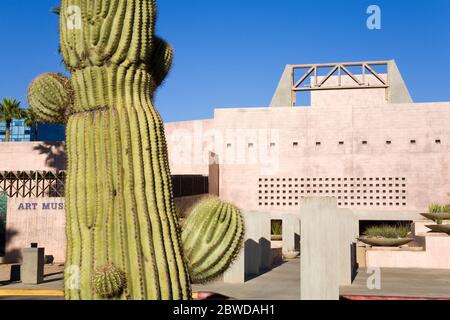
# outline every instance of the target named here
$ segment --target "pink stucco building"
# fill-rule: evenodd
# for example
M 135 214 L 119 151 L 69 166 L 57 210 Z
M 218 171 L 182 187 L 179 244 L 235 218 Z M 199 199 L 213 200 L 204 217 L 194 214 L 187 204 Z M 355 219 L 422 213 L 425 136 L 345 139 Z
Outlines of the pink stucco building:
M 168 123 L 166 127 L 172 173 L 177 174 L 208 174 L 208 167 L 211 161 L 219 163 L 218 184 L 221 197 L 234 203 L 245 210 L 277 213 L 298 212 L 300 198 L 310 196 L 328 196 L 338 198 L 339 206 L 353 209 L 365 219 L 412 219 L 434 202 L 450 202 L 450 103 L 414 103 L 394 61 L 381 62 L 339 63 L 324 65 L 287 65 L 269 107 L 255 108 L 216 109 L 213 119 L 200 121 Z M 304 107 L 295 106 L 298 95 L 309 93 L 311 104 Z M 210 151 L 217 155 L 211 159 Z
M 337 197 L 339 206 L 352 209 L 365 220 L 398 219 L 414 219 L 433 202 L 450 202 L 450 102 L 414 103 L 394 61 L 379 62 L 339 63 L 320 65 L 287 65 L 269 106 L 260 108 L 240 108 L 216 109 L 213 119 L 165 124 L 172 175 L 210 175 L 210 189 L 247 211 L 278 213 L 298 212 L 300 198 L 311 196 Z M 0 171 L 61 170 L 65 165 L 64 144 L 28 143 L 0 143 Z M 310 94 L 310 106 L 296 106 L 297 97 Z

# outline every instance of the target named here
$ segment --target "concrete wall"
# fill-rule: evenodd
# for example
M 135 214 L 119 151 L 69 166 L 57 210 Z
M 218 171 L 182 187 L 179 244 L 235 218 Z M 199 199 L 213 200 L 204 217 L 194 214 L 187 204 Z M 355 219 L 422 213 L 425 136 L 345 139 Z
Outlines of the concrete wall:
M 213 124 L 216 133 L 213 151 L 220 156 L 220 196 L 248 211 L 286 212 L 293 213 L 297 211 L 301 197 L 311 196 L 333 196 L 338 198 L 339 206 L 364 212 L 377 211 L 381 220 L 384 213 L 405 212 L 405 220 L 409 213 L 424 211 L 431 202 L 450 202 L 450 136 L 450 103 L 392 104 L 383 103 L 369 106 L 363 105 L 344 107 L 331 105 L 321 108 L 276 108 L 216 109 Z M 198 164 L 190 166 L 178 165 L 171 160 L 172 172 L 198 173 Z M 203 167 L 208 168 L 208 161 L 204 161 Z M 189 125 L 184 123 L 184 127 L 188 129 Z
M 170 123 L 165 124 L 165 131 L 168 147 L 171 172 L 174 175 L 192 174 L 203 175 L 208 175 L 209 157 L 209 153 L 215 149 L 215 135 L 214 120 L 200 120 L 198 121 Z
M 288 108 L 216 109 L 214 120 L 176 123 L 166 125 L 171 170 L 173 174 L 209 174 L 209 151 L 216 152 L 220 161 L 219 188 L 221 197 L 248 211 L 262 211 L 278 213 L 295 213 L 303 196 L 337 196 L 339 206 L 362 212 L 371 219 L 392 219 L 392 214 L 405 212 L 396 219 L 409 219 L 415 213 L 425 210 L 431 202 L 450 202 L 450 131 L 450 103 L 422 103 L 418 104 L 388 104 L 344 107 L 331 105 L 325 108 Z M 0 170 L 50 170 L 65 168 L 65 157 L 61 145 L 47 145 L 40 143 L 0 143 Z
M 64 143 L 60 142 L 53 142 L 49 143 L 45 142 L 16 142 L 12 143 L 0 143 L 0 171 L 29 171 L 33 170 L 38 171 L 46 171 L 63 170 L 66 166 L 66 155 L 64 149 Z
M 369 89 L 350 89 L 328 90 L 323 90 L 311 91 L 311 106 L 317 108 L 327 108 L 330 106 L 340 106 L 341 108 L 345 108 L 355 106 L 361 106 L 382 105 L 388 103 L 388 89 L 382 88 L 373 88 Z M 342 85 L 354 86 L 356 84 L 352 78 L 346 75 L 342 75 L 341 80 Z M 338 76 L 332 76 L 327 81 L 322 87 L 338 86 Z M 366 83 L 373 85 L 381 85 L 380 81 L 372 75 L 366 75 Z M 380 75 L 385 81 L 387 78 L 386 73 Z M 362 75 L 355 75 L 361 82 L 362 80 Z M 318 77 L 318 83 L 325 77 Z
M 21 260 L 21 250 L 30 246 L 31 243 L 38 243 L 40 247 L 45 247 L 45 255 L 53 255 L 56 262 L 65 262 L 66 242 L 64 200 L 63 198 L 52 198 L 26 199 L 10 198 L 8 202 L 7 223 L 7 230 L 5 262 L 16 262 Z M 48 204 L 51 207 L 47 208 Z

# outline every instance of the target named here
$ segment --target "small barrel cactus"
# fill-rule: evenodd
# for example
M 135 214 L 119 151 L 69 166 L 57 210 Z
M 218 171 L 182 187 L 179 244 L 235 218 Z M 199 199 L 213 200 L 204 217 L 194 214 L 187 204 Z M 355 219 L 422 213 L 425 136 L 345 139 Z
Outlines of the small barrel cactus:
M 241 249 L 244 235 L 244 221 L 239 209 L 214 197 L 210 197 L 198 203 L 192 210 L 184 224 L 183 228 L 182 239 L 185 255 L 188 260 L 190 271 L 191 279 L 193 283 L 204 283 L 215 279 L 225 272 L 236 258 Z
M 28 93 L 28 99 L 31 108 L 35 114 L 39 116 L 40 120 L 50 123 L 58 123 L 63 124 L 67 121 L 66 116 L 73 102 L 73 91 L 70 79 L 60 74 L 52 73 L 46 73 L 35 79 L 30 85 Z
M 112 264 L 108 264 L 97 269 L 92 278 L 92 284 L 94 292 L 103 298 L 111 298 L 120 296 L 126 286 L 126 276 L 124 272 Z

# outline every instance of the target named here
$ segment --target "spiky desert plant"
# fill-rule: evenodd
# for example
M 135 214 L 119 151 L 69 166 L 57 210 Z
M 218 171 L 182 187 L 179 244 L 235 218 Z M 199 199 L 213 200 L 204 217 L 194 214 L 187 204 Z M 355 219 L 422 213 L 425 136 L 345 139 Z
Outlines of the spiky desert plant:
M 394 239 L 407 238 L 410 231 L 410 226 L 406 224 L 400 224 L 396 226 L 388 225 L 370 226 L 366 228 L 364 235 L 368 237 L 377 238 L 383 238 Z
M 443 207 L 439 204 L 431 204 L 428 209 L 429 213 L 439 213 L 443 212 Z
M 444 220 L 449 220 L 450 218 L 450 204 L 444 205 L 437 204 L 433 204 L 429 206 L 428 213 L 424 213 L 421 215 L 425 217 L 428 219 L 435 221 L 438 225 L 442 224 Z
M 112 264 L 124 272 L 128 283 L 118 299 L 191 299 L 191 289 L 188 272 L 182 250 L 179 227 L 175 214 L 163 121 L 154 106 L 151 98 L 158 85 L 162 83 L 172 64 L 172 49 L 166 42 L 154 35 L 156 16 L 156 0 L 62 0 L 60 8 L 60 46 L 65 65 L 71 74 L 70 87 L 64 77 L 47 74 L 33 82 L 29 96 L 30 104 L 41 119 L 51 122 L 67 122 L 68 176 L 66 186 L 66 224 L 67 244 L 65 284 L 65 299 L 103 299 L 92 287 L 91 279 L 99 267 Z M 73 270 L 80 270 L 79 286 L 72 286 Z M 51 90 L 42 90 L 46 86 Z
M 54 73 L 46 73 L 33 80 L 28 91 L 28 99 L 32 112 L 42 121 L 49 123 L 65 124 L 67 120 L 67 115 L 71 114 L 71 110 L 73 103 L 73 98 L 74 94 L 71 82 L 71 80 L 63 75 Z
M 193 207 L 183 226 L 182 240 L 193 283 L 204 283 L 213 280 L 218 277 L 226 271 L 236 258 L 241 249 L 244 236 L 244 221 L 239 209 L 234 206 L 215 197 L 211 197 L 203 200 Z
M 120 295 L 126 287 L 126 276 L 124 272 L 112 264 L 109 264 L 98 268 L 95 272 L 92 278 L 92 285 L 95 293 L 104 298 L 112 298 L 120 296 Z

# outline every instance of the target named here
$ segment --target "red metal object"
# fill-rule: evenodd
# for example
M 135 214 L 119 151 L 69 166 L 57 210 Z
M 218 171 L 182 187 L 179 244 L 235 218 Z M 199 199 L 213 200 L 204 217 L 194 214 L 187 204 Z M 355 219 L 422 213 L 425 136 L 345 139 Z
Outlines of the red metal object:
M 209 292 L 195 292 L 193 295 L 193 299 L 196 300 L 236 300 L 234 299 L 217 293 Z
M 391 300 L 415 300 L 415 301 L 419 300 L 423 300 L 423 301 L 427 300 L 446 301 L 450 301 L 450 299 L 448 298 L 435 298 L 415 297 L 406 297 L 386 296 L 341 296 L 341 300 L 345 300 L 364 301 L 370 301 Z

